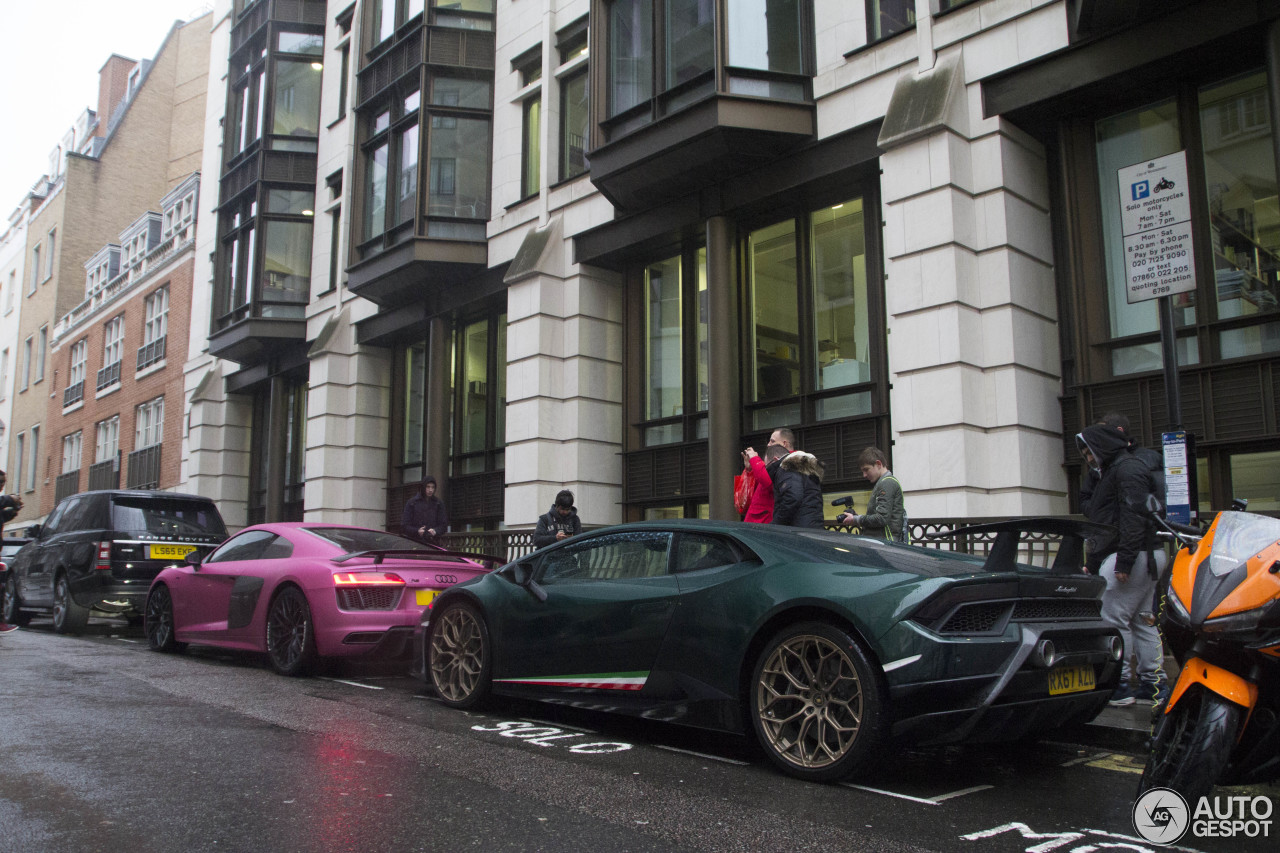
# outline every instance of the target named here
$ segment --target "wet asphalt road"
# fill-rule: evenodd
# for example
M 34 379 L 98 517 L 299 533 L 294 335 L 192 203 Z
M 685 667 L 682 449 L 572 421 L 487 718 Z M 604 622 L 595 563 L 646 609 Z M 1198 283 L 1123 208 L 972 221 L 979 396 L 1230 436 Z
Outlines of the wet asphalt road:
M 885 764 L 852 785 L 811 785 L 780 776 L 744 740 L 569 708 L 503 702 L 483 714 L 465 714 L 437 704 L 420 684 L 390 667 L 348 666 L 324 678 L 288 679 L 274 675 L 256 657 L 196 648 L 184 656 L 149 653 L 140 630 L 96 619 L 82 638 L 57 636 L 40 620 L 0 641 L 0 851 L 677 851 L 1072 851 L 1160 849 L 1138 839 L 1130 821 L 1138 758 L 1055 741 L 1020 747 L 895 751 Z M 1276 850 L 1279 807 L 1268 839 L 1183 839 L 1182 848 L 1215 851 Z

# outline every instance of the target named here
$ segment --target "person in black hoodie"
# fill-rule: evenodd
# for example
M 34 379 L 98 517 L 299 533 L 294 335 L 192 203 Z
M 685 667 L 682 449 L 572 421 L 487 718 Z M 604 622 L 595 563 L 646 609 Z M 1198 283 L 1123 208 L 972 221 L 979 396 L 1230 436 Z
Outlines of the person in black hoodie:
M 781 458 L 774 482 L 775 505 L 772 524 L 819 529 L 823 528 L 824 520 L 821 482 L 822 468 L 816 457 L 803 451 L 794 451 Z
M 581 523 L 574 505 L 574 494 L 566 489 L 559 492 L 549 512 L 539 518 L 533 538 L 535 549 L 581 533 Z
M 402 516 L 402 531 L 405 536 L 427 544 L 439 544 L 441 535 L 448 530 L 447 512 L 443 503 L 436 495 L 437 481 L 433 475 L 428 474 L 424 477 L 416 494 L 406 503 Z
M 1087 427 L 1076 437 L 1078 447 L 1090 467 L 1098 470 L 1098 478 L 1085 511 L 1088 520 L 1116 527 L 1118 535 L 1097 543 L 1086 571 L 1094 571 L 1106 580 L 1101 616 L 1120 631 L 1125 646 L 1121 682 L 1109 703 L 1114 706 L 1132 705 L 1139 697 L 1152 700 L 1164 687 L 1162 646 L 1158 631 L 1138 615 L 1149 607 L 1158 574 L 1164 567 L 1164 551 L 1150 549 L 1152 523 L 1146 515 L 1145 502 L 1154 485 L 1144 461 L 1130 450 L 1128 435 L 1114 426 L 1100 424 Z M 1136 691 L 1130 686 L 1131 673 L 1130 655 L 1136 655 L 1139 685 Z

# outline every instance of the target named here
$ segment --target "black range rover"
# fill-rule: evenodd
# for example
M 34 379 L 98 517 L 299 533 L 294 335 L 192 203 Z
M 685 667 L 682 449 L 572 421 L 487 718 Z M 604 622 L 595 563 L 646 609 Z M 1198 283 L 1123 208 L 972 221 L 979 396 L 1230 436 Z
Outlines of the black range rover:
M 77 632 L 85 626 L 91 610 L 128 617 L 131 623 L 140 622 L 150 583 L 163 567 L 183 560 L 189 552 L 200 551 L 203 556 L 228 537 L 218 507 L 207 497 L 170 492 L 110 490 L 81 493 L 67 497 L 54 508 L 44 525 L 30 528 L 31 540 L 12 558 L 4 587 L 3 618 L 11 624 L 26 624 L 32 611 L 52 612 L 56 632 Z

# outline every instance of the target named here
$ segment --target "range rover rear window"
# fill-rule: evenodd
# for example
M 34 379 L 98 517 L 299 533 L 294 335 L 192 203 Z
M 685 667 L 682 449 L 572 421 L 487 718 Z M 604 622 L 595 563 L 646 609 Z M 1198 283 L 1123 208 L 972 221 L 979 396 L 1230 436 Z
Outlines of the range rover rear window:
M 135 535 L 139 537 L 152 536 L 165 538 L 191 536 L 226 538 L 227 534 L 222 518 L 212 503 L 192 500 L 115 497 L 112 501 L 112 526 L 117 532 Z

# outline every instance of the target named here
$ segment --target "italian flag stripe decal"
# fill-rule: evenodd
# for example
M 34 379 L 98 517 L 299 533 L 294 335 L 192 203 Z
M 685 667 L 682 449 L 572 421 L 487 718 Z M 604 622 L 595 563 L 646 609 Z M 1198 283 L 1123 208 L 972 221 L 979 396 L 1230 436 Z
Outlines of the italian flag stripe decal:
M 637 691 L 642 689 L 647 680 L 649 672 L 608 673 L 499 679 L 494 680 L 501 683 L 589 689 L 620 690 Z

